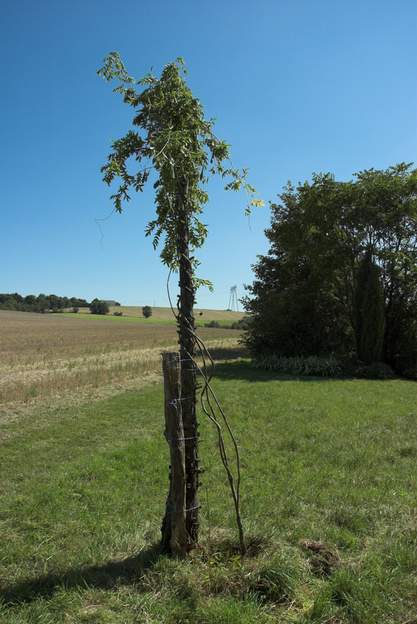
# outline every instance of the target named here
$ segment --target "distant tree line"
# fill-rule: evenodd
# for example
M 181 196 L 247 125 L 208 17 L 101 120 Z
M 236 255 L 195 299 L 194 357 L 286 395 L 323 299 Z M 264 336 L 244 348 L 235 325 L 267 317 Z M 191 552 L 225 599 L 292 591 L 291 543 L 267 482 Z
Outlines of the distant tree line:
M 311 183 L 307 182 L 294 187 L 289 183 L 280 197 L 280 203 L 271 205 L 272 214 L 271 225 L 266 234 L 270 243 L 269 253 L 259 257 L 254 269 L 255 279 L 244 302 L 250 319 L 245 343 L 256 357 L 272 354 L 286 357 L 301 356 L 333 355 L 365 363 L 383 362 L 399 373 L 415 376 L 417 371 L 417 170 L 412 170 L 411 165 L 403 163 L 385 170 L 368 170 L 357 173 L 351 182 L 339 182 L 329 173 L 314 175 Z
M 45 312 L 49 311 L 54 312 L 61 311 L 67 308 L 74 308 L 89 307 L 89 303 L 85 299 L 74 297 L 63 297 L 52 294 L 48 295 L 43 294 L 23 296 L 17 293 L 9 293 L 5 294 L 0 294 L 0 309 L 34 312 Z

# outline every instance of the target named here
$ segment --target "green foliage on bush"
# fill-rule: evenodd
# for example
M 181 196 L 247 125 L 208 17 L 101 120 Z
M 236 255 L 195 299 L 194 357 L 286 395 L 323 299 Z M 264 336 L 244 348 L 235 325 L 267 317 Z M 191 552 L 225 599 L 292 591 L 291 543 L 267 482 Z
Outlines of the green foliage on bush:
M 355 367 L 352 374 L 356 377 L 367 379 L 392 379 L 395 375 L 393 369 L 389 365 L 382 362 L 376 362 L 369 364 L 361 364 Z
M 248 326 L 249 322 L 247 318 L 242 318 L 237 321 L 232 323 L 230 327 L 232 329 L 240 330 L 244 330 L 248 328 Z
M 36 296 L 32 295 L 23 296 L 18 293 L 0 293 L 0 309 L 13 310 L 31 312 L 47 312 L 61 311 L 68 308 L 88 307 L 88 302 L 84 299 L 73 297 L 63 297 L 52 294 L 46 295 L 42 293 Z
M 245 338 L 246 345 L 254 357 L 267 353 L 278 353 L 284 356 L 308 356 L 331 352 L 344 359 L 354 355 L 365 363 L 382 360 L 400 372 L 417 367 L 417 252 L 415 245 L 417 234 L 417 171 L 405 162 L 384 170 L 371 169 L 357 173 L 353 179 L 346 182 L 337 181 L 331 173 L 314 174 L 311 182 L 305 182 L 294 187 L 289 183 L 280 196 L 280 202 L 271 205 L 271 226 L 266 232 L 270 245 L 268 253 L 260 257 L 254 268 L 255 279 L 243 303 L 250 319 Z
M 368 250 L 359 264 L 355 284 L 354 305 L 357 352 L 358 358 L 367 364 L 381 361 L 382 357 L 385 325 L 384 294 L 380 276 L 380 268 L 373 262 L 372 251 Z
M 100 300 L 96 298 L 91 302 L 89 307 L 91 314 L 105 315 L 109 312 L 109 308 L 108 304 L 104 301 Z
M 408 379 L 417 380 L 417 366 L 413 367 L 411 367 L 406 369 L 402 371 L 402 375 L 406 378 Z
M 214 320 L 212 320 L 204 324 L 204 327 L 209 328 L 220 328 L 221 326 L 219 322 Z
M 142 313 L 143 317 L 148 318 L 150 318 L 152 315 L 152 307 L 147 305 L 142 307 Z
M 342 374 L 342 367 L 335 357 L 331 356 L 324 357 L 314 356 L 303 357 L 301 356 L 287 357 L 273 354 L 261 357 L 254 360 L 254 366 L 261 369 L 270 370 L 293 375 L 330 377 L 338 376 Z

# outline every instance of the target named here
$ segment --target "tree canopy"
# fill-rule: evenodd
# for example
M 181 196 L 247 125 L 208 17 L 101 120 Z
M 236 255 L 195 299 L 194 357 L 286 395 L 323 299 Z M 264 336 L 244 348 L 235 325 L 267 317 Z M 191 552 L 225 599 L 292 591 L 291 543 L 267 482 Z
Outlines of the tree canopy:
M 384 170 L 370 169 L 357 173 L 350 182 L 337 181 L 330 173 L 313 175 L 313 180 L 294 187 L 289 183 L 280 196 L 281 202 L 271 204 L 272 218 L 270 228 L 265 232 L 271 244 L 268 254 L 260 256 L 254 268 L 255 278 L 245 302 L 246 309 L 253 315 L 246 341 L 253 353 L 275 352 L 284 355 L 311 355 L 333 353 L 358 355 L 356 340 L 357 328 L 355 304 L 358 300 L 355 290 L 361 265 L 368 254 L 383 291 L 384 326 L 381 356 L 387 363 L 403 368 L 416 358 L 417 296 L 417 172 L 410 164 L 402 163 Z M 408 344 L 408 356 L 404 360 L 404 344 Z M 374 278 L 375 296 L 378 290 Z
M 89 306 L 90 311 L 92 314 L 105 315 L 109 313 L 109 307 L 106 301 L 95 298 L 96 299 L 92 300 Z
M 64 297 L 53 294 L 48 295 L 44 294 L 23 296 L 18 293 L 0 293 L 0 309 L 34 312 L 61 311 L 70 307 L 88 307 L 89 303 L 85 299 L 74 297 Z
M 225 189 L 230 190 L 244 189 L 249 195 L 248 209 L 263 202 L 254 197 L 255 190 L 246 180 L 247 170 L 230 167 L 230 146 L 213 133 L 214 120 L 205 118 L 203 108 L 199 100 L 194 97 L 184 79 L 186 72 L 184 61 L 180 58 L 164 67 L 159 78 L 150 73 L 138 80 L 129 75 L 118 53 L 113 51 L 106 58 L 103 66 L 98 73 L 107 81 L 116 80 L 118 84 L 114 91 L 121 94 L 124 102 L 135 109 L 132 125 L 137 129 L 128 131 L 125 136 L 115 141 L 106 163 L 102 168 L 105 182 L 110 185 L 118 178 L 119 184 L 112 197 L 116 211 L 121 213 L 124 203 L 130 200 L 132 191 L 141 192 L 152 173 L 157 177 L 154 182 L 156 217 L 147 224 L 146 235 L 152 235 L 155 249 L 162 242 L 161 256 L 162 262 L 172 269 L 178 269 L 178 216 L 175 207 L 179 187 L 183 187 L 189 221 L 189 243 L 192 250 L 201 247 L 207 235 L 207 229 L 200 216 L 208 198 L 205 186 L 210 175 L 219 175 L 225 179 Z M 134 172 L 129 165 L 134 161 L 138 164 Z M 196 284 L 207 283 L 203 280 L 196 280 Z M 198 263 L 193 256 L 193 267 Z

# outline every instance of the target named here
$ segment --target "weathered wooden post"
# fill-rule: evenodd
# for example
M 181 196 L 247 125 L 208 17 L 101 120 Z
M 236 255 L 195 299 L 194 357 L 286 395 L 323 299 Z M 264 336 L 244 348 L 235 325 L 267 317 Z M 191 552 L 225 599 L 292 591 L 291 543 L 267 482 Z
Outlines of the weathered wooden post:
M 186 475 L 184 430 L 182 416 L 181 396 L 180 357 L 177 352 L 162 353 L 164 383 L 165 405 L 165 436 L 170 449 L 170 461 L 169 490 L 167 498 L 165 514 L 161 529 L 163 550 L 180 557 L 184 556 L 188 549 L 188 534 L 186 528 Z

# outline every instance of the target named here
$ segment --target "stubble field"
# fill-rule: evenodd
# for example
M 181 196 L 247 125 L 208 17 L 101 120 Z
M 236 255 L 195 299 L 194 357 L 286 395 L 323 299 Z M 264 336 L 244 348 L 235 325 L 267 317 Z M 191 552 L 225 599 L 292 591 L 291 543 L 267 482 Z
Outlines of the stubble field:
M 102 397 L 125 389 L 139 387 L 146 377 L 149 382 L 153 374 L 158 380 L 161 364 L 161 350 L 176 350 L 177 335 L 174 321 L 167 316 L 156 315 L 142 323 L 129 323 L 127 318 L 110 317 L 92 318 L 85 315 L 39 314 L 0 310 L 0 413 L 6 414 L 41 401 L 61 399 L 79 400 L 91 397 Z M 216 357 L 230 356 L 238 346 L 239 332 L 229 329 L 200 327 L 199 334 L 213 350 Z

